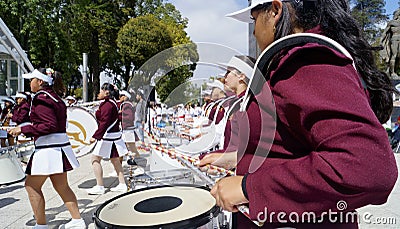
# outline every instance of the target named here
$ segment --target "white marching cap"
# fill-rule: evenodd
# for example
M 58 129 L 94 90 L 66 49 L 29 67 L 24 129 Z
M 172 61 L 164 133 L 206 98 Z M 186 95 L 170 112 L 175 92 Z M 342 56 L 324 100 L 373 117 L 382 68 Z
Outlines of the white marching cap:
M 17 93 L 15 96 L 15 98 L 20 98 L 27 99 L 27 95 L 26 95 L 22 93 Z
M 72 96 L 68 96 L 64 99 L 68 100 L 72 100 L 77 101 L 75 100 L 77 99 Z
M 228 63 L 219 63 L 219 65 L 220 67 L 226 69 L 224 70 L 228 70 L 228 67 L 236 69 L 240 72 L 244 74 L 247 77 L 245 78 L 251 79 L 253 72 L 253 67 L 249 66 L 247 63 L 235 56 L 233 56 Z
M 119 95 L 120 93 L 120 97 L 121 95 L 125 96 L 129 99 L 131 99 L 131 95 L 128 91 L 124 90 L 120 91 Z
M 34 71 L 30 73 L 22 74 L 22 77 L 26 79 L 31 79 L 35 78 L 40 79 L 46 82 L 50 85 L 54 84 L 53 83 L 53 78 L 50 76 L 44 74 L 40 72 L 36 69 Z
M 252 1 L 251 5 L 245 8 L 234 12 L 226 15 L 227 17 L 231 17 L 237 20 L 248 23 L 252 23 L 253 21 L 251 18 L 251 10 L 255 7 L 261 4 L 269 2 L 271 2 L 274 0 L 252 0 Z
M 224 91 L 224 84 L 218 80 L 214 80 L 213 82 L 207 83 L 207 86 L 211 88 L 211 89 L 214 88 L 218 88 L 223 91 Z

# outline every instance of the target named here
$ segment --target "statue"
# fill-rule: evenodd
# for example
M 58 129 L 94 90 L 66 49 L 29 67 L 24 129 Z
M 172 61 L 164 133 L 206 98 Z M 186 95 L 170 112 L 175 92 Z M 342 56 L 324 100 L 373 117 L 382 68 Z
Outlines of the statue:
M 385 62 L 389 65 L 387 72 L 391 77 L 396 78 L 400 77 L 396 74 L 396 70 L 399 66 L 399 61 L 400 55 L 399 57 L 400 47 L 400 8 L 393 13 L 393 19 L 387 25 L 385 29 L 382 34 L 381 45 L 383 46 L 383 50 L 380 51 L 380 54 Z

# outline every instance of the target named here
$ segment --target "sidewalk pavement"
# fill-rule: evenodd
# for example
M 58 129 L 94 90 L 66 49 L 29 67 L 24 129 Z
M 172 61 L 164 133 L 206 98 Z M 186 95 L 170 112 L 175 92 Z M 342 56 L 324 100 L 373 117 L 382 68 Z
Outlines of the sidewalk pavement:
M 110 192 L 108 189 L 115 186 L 119 183 L 117 177 L 109 177 L 108 174 L 113 171 L 112 164 L 108 161 L 102 161 L 104 172 L 104 181 L 106 189 L 106 193 L 102 195 L 88 195 L 85 189 L 87 189 L 95 185 L 95 181 L 90 162 L 91 154 L 79 157 L 80 167 L 69 174 L 69 182 L 78 199 L 78 203 L 81 214 L 89 228 L 95 228 L 92 218 L 97 208 L 101 206 L 106 201 L 120 194 L 115 192 Z M 35 224 L 32 210 L 30 206 L 27 194 L 24 188 L 24 181 L 5 186 L 0 186 L 0 228 L 10 228 L 14 229 L 27 228 Z M 359 214 L 367 219 L 360 223 L 360 228 L 364 229 L 387 228 L 400 228 L 400 185 L 398 181 L 386 204 L 378 206 L 367 206 L 360 209 Z M 51 186 L 51 182 L 48 179 L 42 189 L 46 200 L 46 214 L 49 228 L 58 228 L 58 225 L 68 222 L 71 219 L 69 213 L 58 195 Z M 400 170 L 400 154 L 396 154 L 396 159 Z M 125 174 L 128 174 L 126 162 L 123 162 Z

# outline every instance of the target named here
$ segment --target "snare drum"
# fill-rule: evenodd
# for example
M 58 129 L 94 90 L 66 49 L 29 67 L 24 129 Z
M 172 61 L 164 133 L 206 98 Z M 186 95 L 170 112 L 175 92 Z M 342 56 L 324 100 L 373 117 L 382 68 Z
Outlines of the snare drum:
M 171 169 L 173 170 L 156 171 L 146 172 L 146 174 L 140 175 L 135 177 L 134 180 L 135 187 L 133 187 L 133 189 L 136 187 L 144 187 L 165 185 L 182 184 L 194 184 L 195 181 L 193 173 L 190 170 L 186 169 Z
M 22 180 L 25 178 L 25 174 L 18 159 L 13 147 L 8 147 L 0 149 L 0 171 L 1 169 L 0 183 L 1 185 L 14 183 Z
M 136 190 L 118 196 L 107 201 L 97 209 L 94 216 L 94 223 L 97 228 L 168 228 L 172 229 L 177 228 L 210 228 L 213 223 L 213 219 L 220 213 L 220 208 L 216 206 L 216 202 L 209 192 L 209 189 L 204 187 L 197 187 L 193 185 L 182 185 L 178 186 L 169 186 L 151 187 L 144 189 Z
M 77 157 L 82 156 L 89 153 L 94 149 L 95 143 L 90 144 L 90 140 L 93 135 L 97 129 L 98 125 L 94 115 L 90 113 L 86 110 L 80 107 L 67 107 L 67 122 L 68 120 L 67 132 L 72 148 L 74 152 Z

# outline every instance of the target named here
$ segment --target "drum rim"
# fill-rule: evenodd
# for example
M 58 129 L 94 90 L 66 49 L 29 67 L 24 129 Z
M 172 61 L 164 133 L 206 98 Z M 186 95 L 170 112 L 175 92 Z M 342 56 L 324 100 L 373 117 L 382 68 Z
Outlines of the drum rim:
M 82 110 L 86 112 L 90 115 L 96 120 L 97 120 L 94 114 L 93 114 L 84 108 L 77 106 L 73 106 L 71 107 L 67 107 L 67 111 L 69 109 L 78 109 Z
M 112 225 L 100 219 L 99 215 L 101 211 L 105 207 L 111 202 L 124 196 L 134 193 L 146 190 L 149 190 L 157 188 L 172 187 L 193 187 L 202 189 L 210 191 L 210 188 L 193 184 L 178 184 L 174 185 L 165 185 L 148 187 L 124 193 L 106 201 L 102 205 L 97 208 L 93 216 L 93 220 L 96 227 L 105 228 L 116 228 L 114 229 L 123 228 L 131 228 L 136 229 L 140 228 L 145 229 L 159 228 L 157 229 L 168 228 L 196 228 L 205 224 L 209 222 L 209 217 L 211 213 L 214 217 L 218 215 L 221 211 L 219 206 L 215 205 L 209 210 L 197 216 L 183 220 L 171 223 L 148 226 L 132 226 Z

